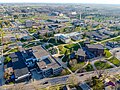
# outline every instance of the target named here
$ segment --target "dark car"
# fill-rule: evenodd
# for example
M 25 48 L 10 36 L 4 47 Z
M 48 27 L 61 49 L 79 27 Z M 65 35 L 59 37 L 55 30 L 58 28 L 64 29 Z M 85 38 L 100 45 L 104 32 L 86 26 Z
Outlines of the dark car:
M 120 80 L 119 80 L 116 82 L 120 84 Z
M 44 82 L 43 84 L 48 84 L 48 82 Z
M 82 76 L 84 76 L 84 74 L 79 75 Z
M 2 62 L 0 60 L 0 65 L 2 65 Z

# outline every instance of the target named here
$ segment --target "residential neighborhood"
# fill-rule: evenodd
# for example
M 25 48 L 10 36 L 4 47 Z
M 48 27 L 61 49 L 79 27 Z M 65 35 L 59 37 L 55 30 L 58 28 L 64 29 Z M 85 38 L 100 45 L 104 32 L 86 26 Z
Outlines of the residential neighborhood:
M 75 4 L 69 3 L 49 3 L 51 4 L 45 3 L 0 3 L 0 90 L 61 90 L 120 90 L 120 5 L 98 4 L 85 4 L 73 3 Z

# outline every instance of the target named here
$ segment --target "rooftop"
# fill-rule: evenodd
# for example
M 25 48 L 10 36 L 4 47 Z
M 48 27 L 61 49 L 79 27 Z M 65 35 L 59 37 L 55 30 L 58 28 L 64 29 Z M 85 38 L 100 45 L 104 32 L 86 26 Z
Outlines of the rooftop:
M 77 49 L 79 50 L 75 53 L 78 55 L 82 56 L 86 56 L 85 51 L 81 50 L 83 49 Z
M 46 69 L 55 68 L 59 67 L 59 64 L 50 56 L 49 56 L 44 59 L 38 62 L 37 61 L 38 66 L 42 69 Z
M 32 46 L 33 55 L 38 59 L 42 58 L 44 56 L 48 56 L 49 54 L 47 51 L 40 46 L 34 46 L 33 48 Z
M 89 48 L 93 48 L 100 49 L 104 49 L 104 47 L 100 44 L 91 44 L 93 45 L 90 44 L 85 45 Z
M 17 53 L 13 53 L 9 56 L 12 58 L 12 63 L 14 71 L 14 73 L 16 77 L 20 77 L 21 76 L 29 73 L 29 71 L 25 63 L 24 62 L 24 61 L 20 52 L 15 52 Z

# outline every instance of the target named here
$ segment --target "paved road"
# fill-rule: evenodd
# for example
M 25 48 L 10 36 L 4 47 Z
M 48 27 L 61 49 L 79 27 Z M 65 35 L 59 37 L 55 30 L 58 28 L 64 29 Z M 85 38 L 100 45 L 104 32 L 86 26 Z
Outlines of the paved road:
M 34 82 L 26 85 L 26 86 L 30 86 L 34 84 L 37 86 L 42 87 L 40 88 L 45 88 L 52 85 L 62 84 L 66 84 L 68 79 L 72 74 L 69 75 L 63 76 L 62 76 L 51 78 L 47 78 L 37 81 Z M 96 71 L 92 71 L 90 72 L 80 73 L 76 74 L 77 78 L 80 82 L 82 82 L 93 76 L 97 76 L 97 75 Z M 114 75 L 120 73 L 120 67 L 116 68 L 114 68 L 105 70 L 105 72 L 108 72 L 108 75 Z M 48 84 L 43 84 L 44 82 L 48 82 Z M 83 76 L 79 76 L 82 74 L 85 74 Z

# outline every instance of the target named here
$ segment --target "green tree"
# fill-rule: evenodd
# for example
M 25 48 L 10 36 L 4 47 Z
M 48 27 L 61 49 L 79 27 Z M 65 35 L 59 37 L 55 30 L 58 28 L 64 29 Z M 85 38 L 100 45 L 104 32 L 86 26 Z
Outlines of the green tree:
M 7 56 L 4 61 L 5 64 L 11 61 L 12 59 L 8 56 Z

